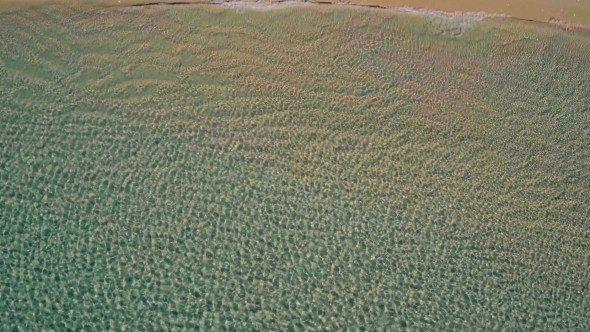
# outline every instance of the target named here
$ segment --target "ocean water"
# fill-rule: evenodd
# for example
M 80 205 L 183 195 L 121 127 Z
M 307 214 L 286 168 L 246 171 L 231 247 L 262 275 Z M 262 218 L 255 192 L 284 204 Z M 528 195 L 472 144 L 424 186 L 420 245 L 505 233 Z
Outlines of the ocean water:
M 590 41 L 583 30 L 567 31 L 558 26 L 479 16 L 410 15 L 392 10 L 312 5 L 264 11 L 238 10 L 213 5 L 122 8 L 53 5 L 0 15 L 0 330 L 130 330 L 275 330 L 588 330 L 590 297 L 589 246 L 590 100 Z

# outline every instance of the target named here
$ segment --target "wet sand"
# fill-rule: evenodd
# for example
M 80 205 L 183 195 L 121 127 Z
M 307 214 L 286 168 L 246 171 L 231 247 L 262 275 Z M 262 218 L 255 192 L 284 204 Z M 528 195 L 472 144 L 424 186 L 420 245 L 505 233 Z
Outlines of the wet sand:
M 496 1 L 482 0 L 353 0 L 349 1 L 337 0 L 312 0 L 312 2 L 346 2 L 369 5 L 377 5 L 385 7 L 406 7 L 425 8 L 450 12 L 482 12 L 502 14 L 519 18 L 546 22 L 551 18 L 566 22 L 590 26 L 590 0 L 500 0 Z M 157 0 L 33 0 L 0 0 L 0 12 L 3 12 L 26 8 L 45 3 L 90 3 L 108 6 L 126 6 L 134 4 L 157 2 Z M 206 0 L 197 0 L 189 2 L 209 2 Z
M 350 3 L 368 4 L 379 5 L 385 7 L 398 7 L 407 6 L 440 10 L 450 12 L 460 11 L 461 12 L 482 12 L 502 14 L 519 18 L 545 22 L 552 18 L 571 23 L 587 25 L 590 25 L 590 0 L 499 0 L 495 1 L 485 0 L 351 0 Z

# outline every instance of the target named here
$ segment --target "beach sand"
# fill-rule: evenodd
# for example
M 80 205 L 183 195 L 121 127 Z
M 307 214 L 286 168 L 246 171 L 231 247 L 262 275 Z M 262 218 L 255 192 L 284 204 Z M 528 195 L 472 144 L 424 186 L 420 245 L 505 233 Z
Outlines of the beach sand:
M 518 18 L 546 22 L 552 18 L 566 22 L 590 26 L 590 0 L 500 0 L 496 1 L 482 0 L 351 0 L 350 3 L 377 5 L 385 7 L 401 7 L 408 6 L 418 8 L 425 8 L 450 12 L 482 12 L 502 14 Z M 333 0 L 312 0 L 324 2 L 325 1 L 334 2 Z
M 552 18 L 565 22 L 590 26 L 590 0 L 502 0 L 498 1 L 480 0 L 354 0 L 349 3 L 369 5 L 377 5 L 385 7 L 404 7 L 425 8 L 450 12 L 482 12 L 502 14 L 514 17 L 545 22 Z M 0 12 L 11 11 L 30 7 L 46 3 L 89 3 L 107 6 L 127 6 L 135 4 L 158 2 L 154 0 L 35 0 L 0 0 Z M 347 1 L 319 0 L 314 0 L 310 2 L 349 2 Z M 232 4 L 231 7 L 240 8 L 242 4 Z M 209 2 L 206 0 L 197 0 L 189 2 Z
M 404 7 L 425 8 L 450 12 L 481 12 L 501 14 L 519 18 L 546 22 L 553 18 L 565 22 L 590 26 L 590 0 L 500 0 L 496 1 L 482 0 L 354 0 L 349 3 L 369 5 L 377 5 L 385 7 Z M 128 6 L 134 4 L 157 2 L 157 0 L 0 0 L 0 12 L 6 12 L 30 7 L 46 3 L 88 3 L 106 6 Z M 320 0 L 314 0 L 310 2 L 350 2 L 348 1 Z M 242 4 L 232 4 L 231 7 L 240 8 Z M 186 1 L 189 2 L 209 2 L 206 0 Z M 275 7 L 262 6 L 269 9 Z

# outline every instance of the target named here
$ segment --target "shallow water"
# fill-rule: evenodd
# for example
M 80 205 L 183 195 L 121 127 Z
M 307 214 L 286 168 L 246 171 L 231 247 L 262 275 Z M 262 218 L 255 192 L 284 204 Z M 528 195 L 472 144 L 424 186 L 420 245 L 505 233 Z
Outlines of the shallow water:
M 54 6 L 0 16 L 0 330 L 141 331 L 145 330 L 264 331 L 303 330 L 463 330 L 588 331 L 590 296 L 590 198 L 588 138 L 590 134 L 590 39 L 551 25 L 504 19 L 477 20 L 461 17 L 404 15 L 394 11 L 354 7 L 309 6 L 254 13 L 207 5 L 187 7 L 142 7 L 93 10 L 86 6 Z
M 466 12 L 471 11 L 477 12 L 482 11 L 490 13 L 498 13 L 520 18 L 542 21 L 546 21 L 553 17 L 571 23 L 590 25 L 590 0 L 503 0 L 499 1 L 479 0 L 354 0 L 349 2 L 364 4 L 374 4 L 389 7 L 401 7 L 406 6 L 427 8 L 453 12 L 458 11 Z M 85 1 L 63 0 L 0 0 L 0 11 L 8 11 L 21 8 L 25 8 L 43 3 L 66 3 L 70 1 L 81 3 Z M 158 2 L 153 0 L 85 0 L 89 3 L 108 5 L 127 5 L 141 3 Z M 320 0 L 330 2 L 332 0 Z

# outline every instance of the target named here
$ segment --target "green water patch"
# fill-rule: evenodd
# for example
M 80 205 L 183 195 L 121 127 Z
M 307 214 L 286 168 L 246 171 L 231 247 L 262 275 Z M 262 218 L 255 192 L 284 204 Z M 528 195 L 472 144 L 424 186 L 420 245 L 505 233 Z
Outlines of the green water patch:
M 5 58 L 0 60 L 4 63 L 5 68 L 9 71 L 21 76 L 29 78 L 35 81 L 48 82 L 54 78 L 53 73 L 45 67 L 41 65 L 35 65 L 31 63 L 20 58 Z
M 80 71 L 72 78 L 71 83 L 81 88 L 85 88 L 93 84 L 97 84 L 103 77 L 102 73 L 95 69 L 87 68 Z
M 39 53 L 39 55 L 43 61 L 48 62 L 53 68 L 60 69 L 64 66 L 65 59 L 56 51 L 49 48 Z
M 135 64 L 126 69 L 128 73 L 128 77 L 133 80 L 146 79 L 146 78 L 153 79 L 160 81 L 165 81 L 174 80 L 176 76 L 174 72 L 168 68 L 162 68 L 146 64 L 144 65 L 139 65 Z
M 140 96 L 143 97 L 148 97 L 153 95 L 157 88 L 157 85 L 153 84 L 147 84 L 141 88 L 140 91 Z
M 204 73 L 194 72 L 189 74 L 185 82 L 190 85 L 194 86 L 205 85 L 227 85 L 231 83 L 231 79 L 224 75 Z
M 81 55 L 92 54 L 114 54 L 113 46 L 108 44 L 105 40 L 98 40 L 95 38 L 90 37 L 86 38 L 79 38 L 79 37 L 75 40 L 68 40 L 66 43 L 68 47 L 73 53 Z M 92 39 L 92 43 L 88 41 Z
M 194 66 L 197 62 L 198 60 L 193 53 L 187 50 L 182 50 L 177 56 L 177 64 L 182 67 L 189 67 Z
M 100 91 L 105 92 L 116 90 L 120 85 L 130 82 L 134 79 L 119 69 L 115 69 L 115 70 L 111 72 L 105 77 L 100 81 L 100 87 L 101 87 Z

